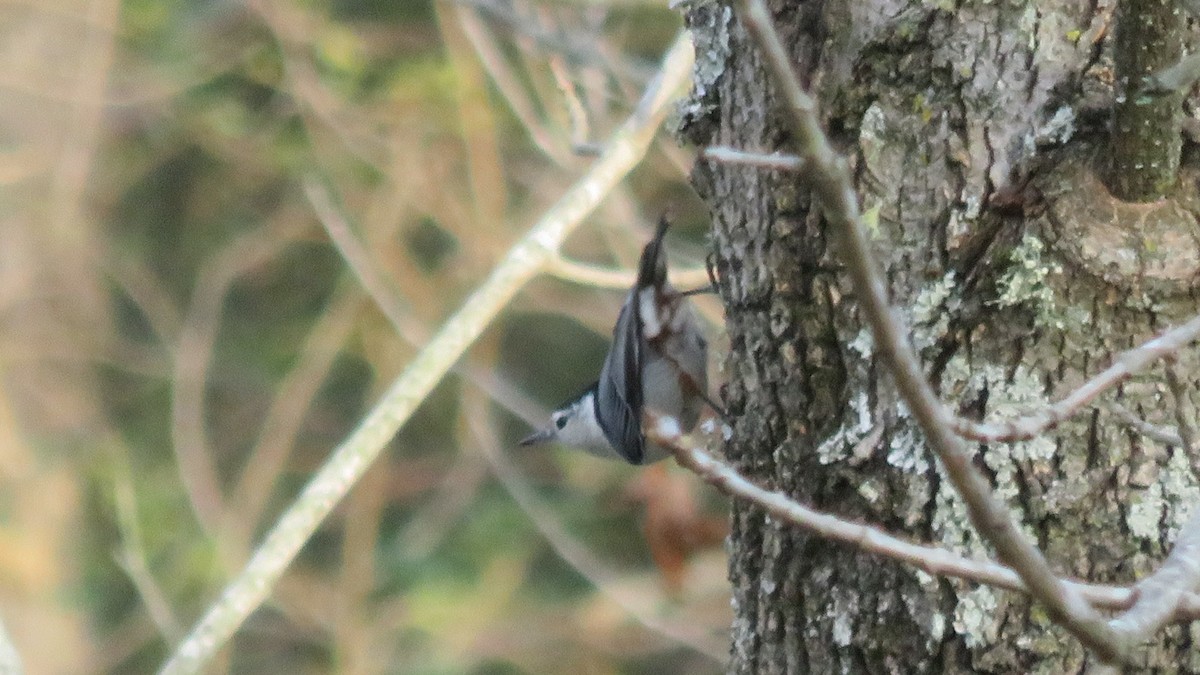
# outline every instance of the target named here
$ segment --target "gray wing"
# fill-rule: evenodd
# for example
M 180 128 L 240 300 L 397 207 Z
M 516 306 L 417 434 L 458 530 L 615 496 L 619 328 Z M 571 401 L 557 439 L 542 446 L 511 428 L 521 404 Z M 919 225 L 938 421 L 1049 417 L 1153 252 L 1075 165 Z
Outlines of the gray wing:
M 632 301 L 627 300 L 621 309 L 614 331 L 613 341 L 605 360 L 597 387 L 596 406 L 596 417 L 606 437 L 617 453 L 633 465 L 641 464 L 645 458 L 644 437 L 640 426 L 643 407 L 642 368 L 645 351 L 639 317 Z

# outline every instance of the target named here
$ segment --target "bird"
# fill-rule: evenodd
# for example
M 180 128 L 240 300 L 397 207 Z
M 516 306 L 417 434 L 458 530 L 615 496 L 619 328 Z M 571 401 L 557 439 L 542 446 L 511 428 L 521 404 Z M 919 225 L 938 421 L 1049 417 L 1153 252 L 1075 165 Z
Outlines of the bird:
M 642 412 L 647 408 L 677 419 L 685 433 L 696 425 L 705 405 L 712 405 L 707 393 L 707 343 L 686 296 L 692 293 L 682 293 L 669 283 L 663 241 L 670 221 L 663 215 L 651 240 L 646 244 L 640 258 L 636 281 L 623 302 L 613 333 L 613 339 L 597 381 L 551 413 L 551 424 L 519 442 L 523 447 L 556 442 L 605 458 L 623 460 L 634 465 L 648 464 L 667 457 L 667 450 L 646 441 L 642 428 Z

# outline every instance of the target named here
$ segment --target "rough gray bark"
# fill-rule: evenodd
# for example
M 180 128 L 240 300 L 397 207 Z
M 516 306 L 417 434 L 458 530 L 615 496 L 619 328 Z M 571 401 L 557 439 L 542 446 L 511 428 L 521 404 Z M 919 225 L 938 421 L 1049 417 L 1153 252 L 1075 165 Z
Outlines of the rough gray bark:
M 1115 215 L 1093 225 L 1074 204 L 1108 205 L 1101 182 L 1090 177 L 1090 147 L 1103 142 L 1107 99 L 1104 35 L 1111 7 L 1087 2 L 962 3 L 955 9 L 885 0 L 773 2 L 776 23 L 804 80 L 818 97 L 828 132 L 850 158 L 893 297 L 942 396 L 965 417 L 1009 415 L 1059 398 L 1126 349 L 1196 312 L 1197 235 L 1195 225 L 1136 229 Z M 735 425 L 727 456 L 745 475 L 823 509 L 975 555 L 987 554 L 876 361 L 829 235 L 800 178 L 745 167 L 698 164 L 693 183 L 710 205 L 730 342 L 725 398 Z M 735 589 L 731 672 L 1081 672 L 1084 651 L 1023 597 L 939 579 L 814 538 L 770 520 L 758 508 L 734 505 L 730 573 Z M 1139 436 L 1102 408 L 1079 415 L 1041 439 L 979 448 L 979 463 L 1060 572 L 1097 581 L 1131 582 L 1155 567 L 1200 490 L 1183 453 Z M 683 119 L 683 133 L 692 143 L 769 150 L 788 147 L 759 58 L 728 6 L 700 1 L 687 7 L 697 44 L 697 88 Z M 1157 424 L 1174 424 L 1176 407 L 1159 369 L 1125 384 L 1118 398 Z M 1145 666 L 1200 670 L 1199 631 L 1179 625 L 1137 655 Z M 1178 364 L 1183 374 L 1200 372 L 1189 353 Z

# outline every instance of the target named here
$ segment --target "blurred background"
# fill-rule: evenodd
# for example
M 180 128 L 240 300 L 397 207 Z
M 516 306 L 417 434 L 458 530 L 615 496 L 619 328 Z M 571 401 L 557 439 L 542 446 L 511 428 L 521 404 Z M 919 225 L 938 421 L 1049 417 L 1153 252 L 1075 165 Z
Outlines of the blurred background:
M 244 563 L 263 533 L 446 317 L 455 311 L 506 251 L 588 167 L 594 153 L 631 112 L 682 22 L 663 0 L 247 0 L 6 0 L 0 4 L 0 499 L 0 620 L 29 673 L 150 673 Z M 517 449 L 515 442 L 596 376 L 624 292 L 545 275 L 526 288 L 425 403 L 302 552 L 267 603 L 242 627 L 211 672 L 252 673 L 702 673 L 722 670 L 729 616 L 723 552 L 724 506 L 669 462 L 641 470 L 556 448 Z M 706 215 L 686 184 L 692 156 L 664 130 L 638 168 L 566 244 L 569 259 L 612 269 L 632 267 L 660 212 L 672 208 L 671 264 L 703 280 Z M 720 345 L 720 307 L 700 297 L 714 343 Z

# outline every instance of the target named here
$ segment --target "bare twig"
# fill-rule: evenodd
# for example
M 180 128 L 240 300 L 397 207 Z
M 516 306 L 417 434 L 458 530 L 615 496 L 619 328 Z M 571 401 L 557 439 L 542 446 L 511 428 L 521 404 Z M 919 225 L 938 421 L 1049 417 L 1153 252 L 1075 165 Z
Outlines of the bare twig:
M 387 278 L 372 261 L 371 255 L 355 235 L 349 218 L 327 181 L 319 174 L 311 174 L 303 180 L 303 190 L 318 219 L 342 258 L 364 289 L 384 314 L 402 339 L 413 345 L 424 344 L 431 336 L 406 314 L 405 305 Z
M 474 50 L 466 33 L 462 17 L 471 18 L 469 8 L 448 3 L 434 3 L 434 12 L 437 17 L 442 46 L 454 67 L 453 87 L 457 101 L 456 109 L 460 124 L 462 160 L 466 170 L 465 174 L 473 197 L 470 210 L 474 221 L 467 229 L 473 235 L 477 233 L 478 223 L 504 223 L 507 212 L 507 200 L 509 195 L 504 174 L 507 166 L 503 159 L 497 135 L 496 109 L 488 103 L 491 96 L 483 67 L 476 60 Z M 466 239 L 453 227 L 466 225 L 467 218 L 452 218 L 444 222 L 461 242 Z
M 569 166 L 574 158 L 565 150 L 563 142 L 552 134 L 531 100 L 529 95 L 488 28 L 477 16 L 477 9 L 459 5 L 456 13 L 464 32 L 475 51 L 483 67 L 516 118 L 526 130 L 531 141 L 549 158 L 560 166 Z
M 690 73 L 693 52 L 686 35 L 679 36 L 665 57 L 662 69 L 630 118 L 618 129 L 602 156 L 511 250 L 458 312 L 447 321 L 349 437 L 344 440 L 267 535 L 251 559 L 173 653 L 161 672 L 165 674 L 197 672 L 211 659 L 247 617 L 265 599 L 297 552 L 428 394 L 490 322 L 503 309 L 522 286 L 535 276 L 576 225 L 641 158 L 678 90 Z
M 1173 407 L 1178 433 L 1183 444 L 1182 448 L 1190 459 L 1195 455 L 1197 435 L 1194 419 L 1187 400 L 1187 388 L 1177 375 L 1174 359 L 1168 358 L 1164 365 L 1165 379 L 1173 397 Z
M 1029 589 L 1018 574 L 1010 568 L 992 561 L 968 559 L 941 547 L 916 544 L 890 534 L 878 528 L 848 521 L 831 514 L 812 509 L 781 493 L 767 490 L 751 482 L 731 467 L 702 450 L 691 436 L 681 434 L 677 420 L 647 412 L 650 423 L 646 425 L 648 437 L 671 452 L 678 462 L 730 497 L 741 498 L 761 507 L 779 519 L 829 539 L 853 546 L 867 552 L 913 565 L 932 575 L 951 577 L 1029 594 Z M 1130 608 L 1139 594 L 1127 587 L 1094 584 L 1067 580 L 1063 582 L 1100 609 L 1119 610 Z M 1166 620 L 1183 621 L 1200 617 L 1200 594 L 1184 592 L 1172 599 L 1171 611 L 1166 614 Z
M 227 500 L 229 505 L 223 515 L 221 546 L 225 561 L 239 563 L 245 559 L 255 532 L 259 531 L 264 513 L 306 419 L 305 414 L 313 403 L 353 329 L 365 303 L 349 279 L 343 279 L 301 345 L 294 365 L 278 385 L 259 427 L 255 443 Z
M 245 6 L 258 14 L 279 42 L 284 76 L 287 90 L 300 106 L 301 116 L 307 126 L 328 128 L 350 154 L 373 166 L 382 166 L 389 151 L 379 133 L 379 126 L 362 119 L 361 105 L 352 111 L 343 98 L 333 92 L 319 75 L 311 59 L 310 45 L 312 37 L 320 20 L 316 12 L 308 10 L 297 3 L 272 2 L 268 0 L 247 0 Z
M 1200 507 L 1193 506 L 1191 516 L 1179 532 L 1171 552 L 1157 571 L 1136 585 L 1137 602 L 1124 613 L 1111 621 L 1110 625 L 1120 633 L 1128 645 L 1134 645 L 1149 638 L 1165 625 L 1176 618 L 1178 609 L 1185 595 L 1192 594 L 1200 580 Z
M 567 71 L 561 56 L 551 53 L 548 57 L 548 64 L 555 81 L 563 97 L 569 121 L 569 136 L 571 147 L 577 147 L 590 144 L 590 137 L 591 131 L 587 113 L 579 97 L 578 92 Z
M 74 59 L 76 64 L 68 114 L 63 119 L 61 144 L 53 174 L 48 203 L 49 212 L 45 223 L 52 235 L 72 247 L 86 247 L 90 228 L 83 226 L 85 194 L 102 136 L 99 131 L 104 127 L 105 106 L 101 105 L 109 85 L 109 75 L 113 67 L 121 3 L 114 0 L 88 3 L 87 20 L 96 27 L 85 32 Z
M 732 148 L 719 146 L 707 147 L 701 154 L 701 158 L 708 160 L 730 164 L 740 164 L 760 167 L 766 169 L 785 171 L 800 171 L 804 165 L 804 159 L 795 156 L 778 153 L 769 154 L 743 151 Z
M 375 471 L 367 473 L 345 500 L 340 547 L 340 564 L 334 579 L 323 579 L 319 573 L 313 575 L 301 573 L 283 580 L 276 595 L 282 600 L 286 597 L 288 610 L 297 607 L 309 614 L 310 620 L 327 631 L 331 654 L 341 672 L 365 672 L 380 669 L 381 664 L 368 665 L 378 657 L 378 646 L 394 639 L 393 634 L 378 622 L 374 611 L 362 612 L 361 607 L 376 605 L 373 601 L 379 584 L 379 564 L 380 535 L 388 529 L 382 525 L 383 517 L 393 495 L 388 486 L 389 476 L 384 466 L 378 466 Z
M 599 67 L 617 68 L 624 74 L 647 74 L 638 68 L 627 64 L 608 62 L 599 51 L 593 39 L 574 39 L 559 32 L 548 29 L 537 21 L 533 21 L 513 10 L 511 3 L 496 2 L 492 0 L 453 0 L 457 4 L 476 9 L 482 15 L 524 37 L 534 42 L 542 53 L 561 54 L 572 62 Z
M 1154 573 L 1137 584 L 1138 597 L 1133 607 L 1109 623 L 1125 638 L 1127 645 L 1137 644 L 1149 638 L 1170 621 L 1183 593 L 1193 591 L 1200 582 L 1200 509 L 1193 506 L 1191 516 L 1178 533 L 1170 555 Z M 1173 395 L 1175 416 L 1179 428 L 1180 451 L 1185 453 L 1194 475 L 1198 475 L 1195 449 L 1196 431 L 1192 414 L 1186 403 L 1186 388 L 1176 372 L 1174 359 L 1169 358 L 1164 367 L 1167 384 Z
M 1055 426 L 1085 407 L 1107 390 L 1148 367 L 1157 360 L 1173 354 L 1200 336 L 1200 314 L 1184 324 L 1168 330 L 1138 347 L 1120 354 L 1110 366 L 1054 404 L 1025 416 L 1011 420 L 988 422 L 975 422 L 960 418 L 953 420 L 954 431 L 965 437 L 983 442 L 1006 442 L 1028 440 Z
M 1119 417 L 1126 424 L 1139 433 L 1151 439 L 1164 444 L 1176 447 L 1183 447 L 1183 440 L 1174 429 L 1154 425 L 1142 419 L 1121 404 L 1113 402 L 1108 405 L 1108 409 Z
M 129 578 L 142 601 L 148 615 L 164 640 L 177 641 L 182 635 L 182 628 L 177 620 L 165 595 L 146 564 L 146 556 L 138 516 L 135 489 L 128 464 L 123 457 L 114 463 L 114 503 L 121 544 L 116 553 L 118 562 Z M 6 672 L 0 668 L 0 675 Z
M 473 415 L 477 415 L 490 404 L 491 398 L 481 387 L 465 388 L 461 396 L 455 434 L 459 453 L 453 464 L 448 467 L 421 506 L 408 519 L 403 528 L 396 534 L 393 549 L 401 552 L 407 560 L 420 560 L 432 554 L 475 500 L 487 474 L 487 462 L 475 451 L 461 451 L 477 445 L 477 429 L 471 425 Z
M 1027 585 L 1033 597 L 1047 607 L 1052 618 L 1075 635 L 1104 661 L 1113 661 L 1123 656 L 1116 646 L 1114 632 L 1075 587 L 1062 584 L 1040 551 L 1023 535 L 1005 504 L 995 497 L 986 478 L 976 469 L 962 439 L 952 430 L 953 417 L 943 407 L 926 380 L 919 361 L 887 300 L 887 290 L 871 254 L 861 221 L 856 195 L 845 161 L 837 155 L 820 126 L 813 99 L 803 90 L 774 28 L 769 12 L 762 0 L 738 0 L 739 15 L 759 47 L 776 84 L 797 149 L 809 167 L 811 185 L 831 226 L 840 234 L 842 254 L 851 275 L 861 307 L 870 324 L 879 355 L 893 375 L 897 387 L 966 506 L 974 527 L 995 547 L 1002 560 L 1012 566 Z
M 201 269 L 174 351 L 173 394 L 171 401 L 171 435 L 182 484 L 191 506 L 204 530 L 212 535 L 219 528 L 225 502 L 206 431 L 205 396 L 210 361 L 217 337 L 224 302 L 230 286 L 245 272 L 274 257 L 291 239 L 275 227 L 269 231 L 252 232 L 237 239 Z
M 398 335 L 407 343 L 414 346 L 425 345 L 433 333 L 409 310 L 408 305 L 354 234 L 351 217 L 337 199 L 327 180 L 315 173 L 304 179 L 304 191 L 319 220 L 345 262 L 376 306 L 388 320 Z M 544 411 L 503 377 L 469 362 L 461 361 L 454 366 L 454 371 L 463 375 L 489 394 L 493 399 L 511 413 L 531 423 L 540 423 L 545 419 Z

